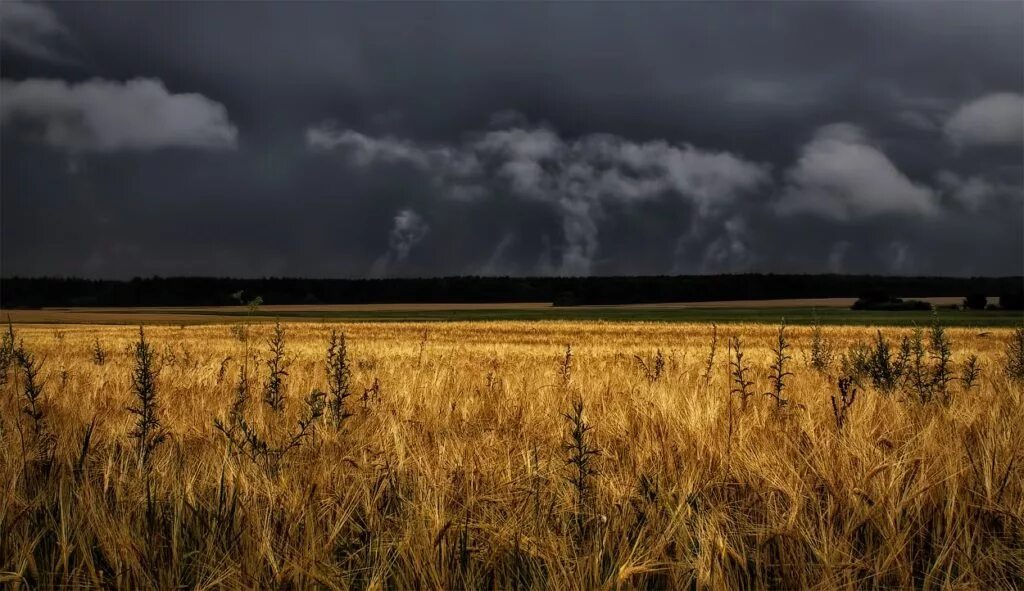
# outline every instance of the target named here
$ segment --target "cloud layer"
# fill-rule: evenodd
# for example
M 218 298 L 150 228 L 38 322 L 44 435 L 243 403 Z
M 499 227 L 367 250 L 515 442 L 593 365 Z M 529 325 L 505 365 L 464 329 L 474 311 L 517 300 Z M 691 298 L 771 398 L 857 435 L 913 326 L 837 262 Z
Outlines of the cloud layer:
M 230 121 L 223 105 L 196 93 L 171 94 L 160 80 L 139 78 L 124 83 L 98 79 L 72 84 L 60 80 L 32 79 L 18 81 L 3 79 L 0 83 L 0 121 L 4 126 L 20 123 L 26 124 L 41 140 L 50 146 L 76 152 L 111 152 L 123 150 L 151 150 L 168 147 L 215 149 L 233 148 L 237 143 L 237 129 Z
M 599 246 L 598 229 L 609 205 L 629 206 L 656 199 L 677 199 L 690 204 L 701 218 L 710 218 L 770 179 L 768 167 L 728 153 L 702 150 L 688 144 L 674 144 L 661 140 L 638 143 L 610 134 L 593 134 L 574 139 L 565 138 L 544 126 L 524 126 L 473 133 L 459 144 L 429 144 L 391 137 L 371 137 L 349 129 L 340 129 L 328 123 L 307 129 L 306 142 L 312 150 L 339 150 L 354 166 L 365 168 L 390 164 L 407 164 L 430 178 L 442 197 L 461 200 L 500 193 L 549 205 L 560 213 L 564 240 L 558 272 L 565 274 L 589 274 Z

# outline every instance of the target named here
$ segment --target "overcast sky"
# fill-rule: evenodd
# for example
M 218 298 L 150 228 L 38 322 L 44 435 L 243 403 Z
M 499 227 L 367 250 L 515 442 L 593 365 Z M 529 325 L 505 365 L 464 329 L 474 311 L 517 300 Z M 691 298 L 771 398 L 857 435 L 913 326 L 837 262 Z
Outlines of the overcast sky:
M 0 274 L 120 278 L 154 275 L 367 277 L 472 274 L 550 275 L 676 274 L 759 271 L 974 275 L 1021 274 L 1024 255 L 1024 2 L 854 3 L 421 3 L 89 2 L 42 3 L 0 2 L 0 207 Z

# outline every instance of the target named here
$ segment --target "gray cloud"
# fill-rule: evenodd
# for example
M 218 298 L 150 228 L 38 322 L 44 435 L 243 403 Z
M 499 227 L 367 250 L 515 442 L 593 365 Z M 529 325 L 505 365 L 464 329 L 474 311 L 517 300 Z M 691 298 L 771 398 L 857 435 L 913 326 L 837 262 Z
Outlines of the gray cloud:
M 394 254 L 395 258 L 400 261 L 405 260 L 408 256 L 411 249 L 423 239 L 429 231 L 429 227 L 417 212 L 408 208 L 399 211 L 394 218 L 394 223 L 389 238 L 390 252 Z
M 929 187 L 914 183 L 901 172 L 883 152 L 869 142 L 863 130 L 851 124 L 839 123 L 825 126 L 819 129 L 812 140 L 802 148 L 798 161 L 786 174 L 787 183 L 776 210 L 784 215 L 807 212 L 839 220 L 890 213 L 933 215 L 938 211 L 934 193 Z
M 941 191 L 962 207 L 971 212 L 976 212 L 989 205 L 995 204 L 1005 206 L 1007 201 L 1021 201 L 1024 197 L 1024 188 L 1019 184 L 1013 184 L 990 179 L 983 176 L 973 176 L 965 177 L 949 171 L 940 171 L 936 176 L 936 181 Z
M 0 5 L 0 45 L 36 59 L 60 63 L 70 63 L 76 61 L 64 49 L 70 38 L 70 33 L 50 8 L 40 3 L 17 0 L 4 0 Z
M 888 261 L 888 266 L 887 271 L 894 274 L 905 274 L 909 272 L 913 269 L 914 254 L 910 245 L 903 241 L 899 240 L 894 240 L 881 248 L 881 259 Z
M 410 208 L 403 208 L 394 215 L 392 227 L 388 235 L 388 251 L 375 261 L 371 270 L 371 275 L 378 277 L 387 275 L 393 268 L 395 264 L 400 264 L 407 260 L 413 248 L 423 240 L 430 231 L 430 227 L 416 211 Z
M 510 233 L 505 233 L 494 248 L 489 257 L 478 270 L 476 274 L 487 276 L 499 275 L 505 262 L 504 260 L 507 255 L 509 250 L 514 244 L 516 238 L 514 234 Z
M 477 195 L 479 190 L 472 182 L 482 174 L 481 164 L 474 153 L 444 146 L 425 146 L 409 140 L 391 137 L 371 137 L 352 130 L 341 129 L 332 123 L 324 123 L 307 128 L 305 137 L 308 148 L 320 152 L 342 150 L 356 167 L 365 168 L 381 163 L 409 165 L 430 176 L 435 186 L 447 189 L 447 195 L 452 198 L 469 199 Z
M 944 131 L 947 137 L 954 145 L 961 146 L 988 145 L 1017 145 L 1024 144 L 1024 95 L 1004 92 L 987 95 L 968 102 L 956 110 L 945 123 Z
M 75 152 L 110 152 L 122 150 L 150 150 L 167 147 L 183 147 L 213 149 L 233 148 L 237 140 L 237 129 L 230 121 L 224 106 L 201 95 L 193 93 L 171 94 L 159 79 L 134 79 L 123 83 L 98 79 L 72 84 L 60 80 L 32 79 L 18 81 L 3 79 L 0 83 L 0 121 L 5 126 L 24 122 L 47 145 Z
M 735 216 L 726 220 L 723 225 L 724 230 L 723 234 L 711 242 L 705 250 L 701 268 L 702 272 L 713 272 L 725 270 L 734 272 L 748 270 L 755 257 L 748 243 L 748 226 L 743 217 Z
M 920 131 L 931 132 L 939 129 L 939 125 L 933 117 L 919 111 L 911 110 L 904 110 L 897 113 L 896 118 L 901 122 Z
M 829 251 L 827 268 L 830 273 L 843 273 L 845 266 L 845 260 L 849 253 L 851 248 L 851 243 L 846 240 L 841 240 L 833 243 Z
M 740 195 L 754 190 L 770 180 L 768 167 L 725 152 L 704 151 L 686 143 L 675 144 L 662 140 L 635 142 L 609 134 L 592 134 L 574 139 L 563 138 L 553 130 L 542 126 L 507 128 L 469 134 L 463 142 L 451 145 L 424 144 L 392 137 L 376 138 L 328 124 L 311 127 L 306 133 L 307 145 L 313 150 L 340 149 L 353 165 L 365 168 L 377 164 L 406 164 L 430 176 L 445 197 L 459 199 L 499 192 L 552 205 L 561 215 L 564 246 L 558 272 L 566 274 L 589 274 L 599 246 L 599 226 L 608 202 L 631 204 L 669 196 L 692 203 L 701 218 L 708 218 L 731 206 Z

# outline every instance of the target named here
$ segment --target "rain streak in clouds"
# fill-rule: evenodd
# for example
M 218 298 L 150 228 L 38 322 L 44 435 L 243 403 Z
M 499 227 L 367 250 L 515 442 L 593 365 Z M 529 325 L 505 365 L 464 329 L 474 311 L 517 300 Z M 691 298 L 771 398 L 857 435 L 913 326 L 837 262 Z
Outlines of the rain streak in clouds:
M 311 150 L 336 150 L 353 165 L 364 169 L 387 165 L 408 165 L 429 178 L 441 197 L 456 200 L 486 199 L 498 194 L 548 205 L 561 219 L 563 244 L 557 274 L 589 275 L 599 246 L 599 227 L 610 202 L 627 206 L 655 199 L 679 199 L 692 205 L 701 219 L 710 222 L 742 196 L 768 181 L 767 167 L 724 152 L 708 152 L 686 144 L 674 145 L 664 141 L 637 143 L 610 134 L 596 134 L 570 140 L 543 126 L 514 127 L 471 134 L 465 141 L 454 145 L 428 145 L 392 137 L 370 137 L 352 130 L 339 130 L 328 124 L 309 129 L 306 136 Z

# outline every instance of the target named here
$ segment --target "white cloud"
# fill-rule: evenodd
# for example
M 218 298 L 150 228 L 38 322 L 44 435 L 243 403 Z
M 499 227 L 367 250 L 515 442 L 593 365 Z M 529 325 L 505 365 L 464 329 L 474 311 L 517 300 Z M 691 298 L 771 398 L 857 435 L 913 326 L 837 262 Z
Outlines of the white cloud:
M 0 80 L 0 124 L 25 123 L 39 134 L 42 141 L 51 146 L 75 152 L 108 152 L 124 150 L 149 150 L 167 147 L 185 147 L 209 149 L 233 148 L 237 141 L 237 128 L 230 122 L 225 106 L 200 94 L 193 93 L 171 94 L 160 80 L 139 78 L 123 82 L 96 79 L 74 84 L 48 79 Z
M 70 34 L 49 7 L 40 3 L 11 0 L 5 0 L 0 3 L 0 45 L 23 54 L 39 59 L 53 62 L 68 63 L 76 61 L 58 47 L 70 39 Z
M 995 93 L 974 100 L 962 106 L 952 114 L 946 122 L 944 130 L 947 138 L 955 145 L 962 147 L 976 145 L 1012 145 L 1024 143 L 1024 95 L 1013 93 Z
M 485 131 L 457 144 L 427 144 L 391 137 L 375 138 L 327 124 L 315 126 L 306 131 L 307 145 L 314 150 L 341 150 L 353 165 L 364 167 L 379 163 L 401 164 L 414 167 L 431 177 L 445 195 L 456 198 L 479 196 L 496 190 L 517 198 L 547 202 L 561 212 L 564 241 L 560 273 L 588 275 L 599 246 L 598 228 L 606 203 L 630 204 L 670 196 L 692 203 L 700 216 L 711 216 L 742 195 L 770 181 L 768 168 L 726 152 L 714 152 L 664 141 L 634 142 L 614 135 L 596 134 L 567 140 L 544 126 L 522 126 L 518 119 L 509 119 L 520 126 Z
M 776 208 L 779 214 L 786 215 L 805 212 L 839 220 L 893 213 L 929 215 L 937 212 L 935 195 L 929 187 L 913 183 L 877 148 L 869 143 L 863 130 L 851 124 L 839 123 L 822 127 L 802 149 L 799 159 L 786 173 L 786 185 Z

